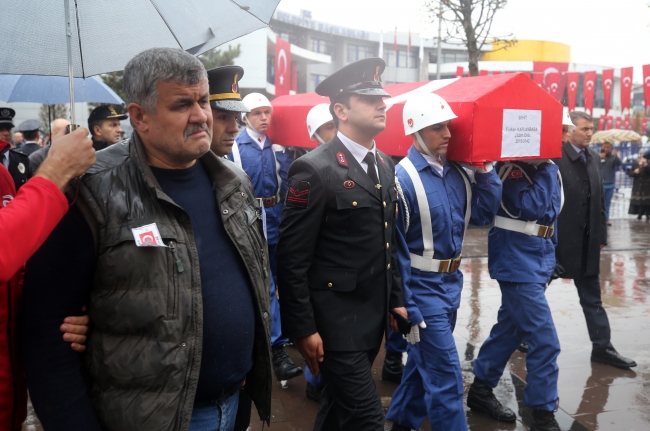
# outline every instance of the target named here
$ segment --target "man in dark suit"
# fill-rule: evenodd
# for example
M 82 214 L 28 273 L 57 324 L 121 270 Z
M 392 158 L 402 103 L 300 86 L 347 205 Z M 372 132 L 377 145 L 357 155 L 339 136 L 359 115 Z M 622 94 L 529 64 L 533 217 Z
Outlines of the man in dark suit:
M 624 357 L 615 350 L 610 341 L 610 327 L 606 312 L 602 305 L 599 275 L 600 251 L 607 243 L 607 229 L 602 184 L 600 156 L 588 147 L 593 133 L 593 122 L 591 117 L 585 113 L 575 111 L 570 113 L 575 129 L 562 147 L 562 158 L 557 160 L 564 183 L 564 207 L 558 218 L 558 244 L 556 250 L 557 272 L 560 277 L 573 279 L 577 288 L 593 347 L 590 361 L 608 364 L 620 368 L 629 368 L 637 365 L 634 361 Z
M 374 137 L 386 127 L 386 107 L 382 98 L 388 96 L 381 84 L 380 76 L 385 67 L 383 59 L 371 58 L 350 64 L 324 80 L 316 89 L 317 94 L 331 97 L 330 109 L 339 132 L 334 139 L 295 161 L 289 170 L 289 189 L 283 214 L 277 251 L 278 284 L 281 304 L 283 329 L 295 342 L 313 374 L 323 373 L 326 386 L 314 430 L 335 430 L 374 431 L 383 430 L 382 406 L 372 377 L 371 366 L 379 350 L 389 319 L 393 328 L 397 328 L 389 310 L 406 317 L 397 265 L 394 226 L 397 200 L 393 161 L 375 148 Z
M 9 172 L 14 181 L 16 192 L 30 177 L 30 166 L 28 156 L 17 149 L 11 148 L 11 129 L 14 127 L 13 120 L 15 113 L 14 109 L 2 107 L 0 110 L 0 161 Z

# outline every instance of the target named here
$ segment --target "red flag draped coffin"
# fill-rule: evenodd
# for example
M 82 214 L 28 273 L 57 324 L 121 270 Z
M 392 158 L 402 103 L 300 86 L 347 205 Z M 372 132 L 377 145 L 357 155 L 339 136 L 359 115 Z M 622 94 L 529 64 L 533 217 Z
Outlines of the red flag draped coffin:
M 536 84 L 524 73 L 463 78 L 433 92 L 446 99 L 458 118 L 452 121 L 450 128 L 452 136 L 447 157 L 451 160 L 478 164 L 487 161 L 561 157 L 562 105 Z M 275 143 L 291 146 L 315 148 L 318 142 L 309 140 L 306 124 L 306 115 L 312 107 L 320 103 L 329 103 L 329 99 L 310 93 L 291 96 L 281 96 L 272 101 L 274 112 L 273 124 L 269 131 L 270 138 Z M 374 139 L 379 149 L 392 156 L 405 156 L 412 143 L 412 139 L 404 135 L 402 119 L 403 102 L 392 106 L 387 112 L 387 128 Z M 394 97 L 422 87 L 426 82 L 385 85 L 386 91 Z M 504 135 L 504 112 L 506 131 Z
M 447 155 L 449 160 L 478 164 L 484 161 L 489 161 L 561 157 L 562 124 L 563 106 L 525 74 L 519 73 L 463 78 L 433 92 L 444 98 L 459 118 L 453 120 L 450 126 L 451 138 Z M 404 156 L 411 144 L 411 138 L 403 135 L 402 113 L 404 102 L 392 106 L 387 115 L 387 128 L 375 138 L 379 148 L 391 155 Z

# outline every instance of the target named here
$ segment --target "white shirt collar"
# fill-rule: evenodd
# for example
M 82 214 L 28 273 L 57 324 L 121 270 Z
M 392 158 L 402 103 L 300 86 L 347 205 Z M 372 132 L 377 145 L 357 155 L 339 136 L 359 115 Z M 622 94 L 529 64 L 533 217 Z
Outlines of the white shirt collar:
M 6 153 L 2 155 L 2 163 L 5 167 L 5 168 L 9 169 L 9 151 L 6 152 Z
M 583 149 L 576 146 L 572 144 L 570 144 L 575 150 L 576 152 L 581 153 L 582 153 Z M 586 150 L 585 153 L 586 155 Z
M 248 134 L 251 138 L 254 141 L 261 147 L 259 148 L 263 148 L 266 140 L 266 134 L 261 134 L 247 127 L 246 130 Z
M 369 151 L 372 152 L 376 159 L 376 146 L 373 140 L 373 146 L 370 150 L 363 146 L 353 141 L 344 135 L 340 131 L 336 133 L 339 139 L 352 155 L 359 164 L 367 170 L 367 164 L 363 160 L 366 156 Z
M 421 154 L 427 163 L 441 176 L 443 175 L 444 166 L 439 163 L 438 159 L 430 156 L 426 154 L 421 153 Z

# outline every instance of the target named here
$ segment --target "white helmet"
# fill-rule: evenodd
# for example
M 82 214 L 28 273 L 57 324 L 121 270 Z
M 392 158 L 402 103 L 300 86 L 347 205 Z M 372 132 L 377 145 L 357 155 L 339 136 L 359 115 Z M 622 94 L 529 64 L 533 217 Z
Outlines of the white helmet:
M 329 109 L 329 104 L 324 103 L 316 105 L 312 108 L 307 115 L 306 119 L 306 123 L 309 136 L 310 140 L 314 140 L 314 136 L 319 127 L 320 127 L 328 122 L 334 120 L 332 116 Z
M 403 118 L 404 132 L 406 136 L 410 135 L 419 131 L 426 127 L 456 118 L 457 118 L 449 105 L 443 98 L 436 94 L 432 93 L 423 93 L 415 96 L 407 100 L 403 108 Z
M 563 111 L 563 118 L 562 125 L 564 126 L 568 126 L 568 130 L 571 131 L 575 129 L 575 126 L 570 117 L 568 108 L 564 108 Z
M 271 107 L 271 114 L 273 111 L 273 107 L 267 97 L 262 94 L 258 93 L 250 93 L 243 98 L 242 101 L 251 112 L 254 109 L 261 107 Z M 247 113 L 242 113 L 242 121 L 246 122 L 245 118 Z

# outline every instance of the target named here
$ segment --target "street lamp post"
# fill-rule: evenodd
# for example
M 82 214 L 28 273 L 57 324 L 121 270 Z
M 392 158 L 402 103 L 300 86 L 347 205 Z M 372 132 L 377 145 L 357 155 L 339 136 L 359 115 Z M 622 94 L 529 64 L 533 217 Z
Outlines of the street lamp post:
M 441 79 L 441 70 L 442 58 L 441 60 L 442 53 L 441 44 L 442 22 L 442 4 L 440 4 L 438 18 L 439 23 L 438 28 L 438 35 L 437 58 L 437 64 L 436 79 L 439 80 Z

